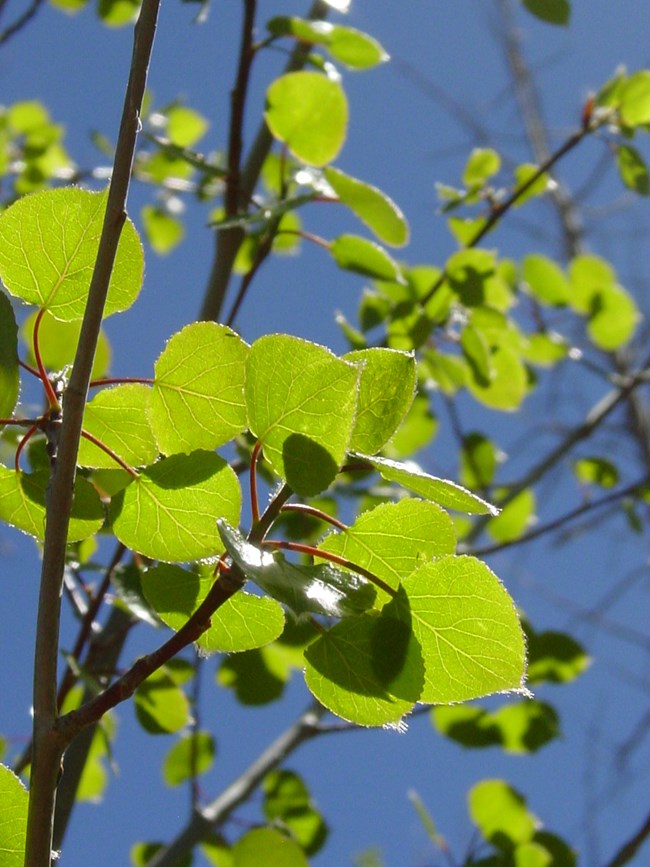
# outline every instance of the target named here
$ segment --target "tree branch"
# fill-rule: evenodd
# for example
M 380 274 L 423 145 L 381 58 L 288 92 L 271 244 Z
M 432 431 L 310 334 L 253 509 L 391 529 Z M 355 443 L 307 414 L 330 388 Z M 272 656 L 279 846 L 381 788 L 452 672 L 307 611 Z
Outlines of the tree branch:
M 186 855 L 211 832 L 219 828 L 239 805 L 246 801 L 257 788 L 268 773 L 278 766 L 304 742 L 321 733 L 318 723 L 326 710 L 317 702 L 312 702 L 299 718 L 259 755 L 257 759 L 229 786 L 215 799 L 203 809 L 195 811 L 185 829 L 167 846 L 158 852 L 149 863 L 147 867 L 176 867 L 181 857 Z
M 47 515 L 38 609 L 34 673 L 34 704 L 33 753 L 25 862 L 30 867 L 50 867 L 55 795 L 65 741 L 56 729 L 57 707 L 57 673 L 60 612 L 60 592 L 65 562 L 67 537 L 82 419 L 94 356 L 113 264 L 122 227 L 126 218 L 125 208 L 139 124 L 139 116 L 157 21 L 159 0 L 144 0 L 134 35 L 134 45 L 105 217 L 74 364 L 66 394 L 59 455 L 53 469 L 47 500 Z
M 604 867 L 622 867 L 633 859 L 636 855 L 641 847 L 647 840 L 650 836 L 650 813 L 648 815 L 639 829 L 629 840 L 625 842 L 615 855 Z

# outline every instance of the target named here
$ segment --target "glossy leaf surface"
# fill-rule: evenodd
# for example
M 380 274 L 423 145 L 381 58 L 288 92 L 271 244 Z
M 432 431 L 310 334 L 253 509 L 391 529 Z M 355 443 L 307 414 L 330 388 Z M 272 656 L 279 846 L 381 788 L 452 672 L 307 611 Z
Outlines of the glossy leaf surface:
M 470 514 L 498 514 L 498 509 L 476 495 L 451 481 L 438 478 L 425 473 L 420 467 L 413 463 L 403 464 L 388 459 L 364 455 L 358 455 L 360 459 L 368 463 L 386 480 L 394 482 L 426 499 L 431 500 L 446 508 Z
M 244 402 L 245 363 L 248 352 L 248 345 L 228 327 L 209 322 L 190 324 L 173 336 L 156 362 L 154 386 L 150 406 L 150 417 L 160 449 L 166 454 L 216 448 L 246 428 L 246 410 Z
M 219 531 L 229 555 L 246 576 L 272 597 L 285 604 L 298 616 L 311 613 L 332 617 L 344 617 L 361 613 L 371 607 L 375 599 L 375 589 L 366 579 L 337 568 L 328 563 L 314 566 L 289 563 L 279 552 L 266 551 L 248 543 L 240 533 L 224 521 L 218 521 Z
M 130 548 L 152 558 L 168 562 L 196 560 L 211 556 L 222 550 L 216 523 L 219 516 L 238 523 L 241 504 L 241 492 L 236 475 L 225 461 L 215 453 L 199 450 L 187 455 L 172 455 L 142 470 L 139 476 L 112 500 L 110 510 L 113 529 L 118 539 Z
M 94 193 L 75 188 L 62 188 L 33 194 L 16 201 L 0 218 L 0 275 L 8 291 L 22 300 L 46 309 L 57 319 L 68 321 L 82 319 L 95 262 L 106 206 L 106 193 Z M 134 225 L 127 220 L 122 231 L 104 312 L 105 316 L 128 309 L 140 291 L 144 265 L 142 248 Z

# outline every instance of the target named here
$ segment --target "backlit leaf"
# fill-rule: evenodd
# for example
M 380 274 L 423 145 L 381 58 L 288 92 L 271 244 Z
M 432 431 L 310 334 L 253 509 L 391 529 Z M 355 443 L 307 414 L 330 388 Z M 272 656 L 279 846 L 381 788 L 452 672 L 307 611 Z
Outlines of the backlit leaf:
M 183 225 L 176 217 L 161 208 L 146 204 L 141 211 L 142 222 L 145 235 L 153 250 L 162 256 L 171 252 L 183 239 L 185 232 Z
M 505 505 L 500 514 L 487 523 L 487 530 L 492 538 L 499 542 L 509 542 L 519 538 L 523 535 L 534 519 L 536 500 L 533 489 L 527 488 Z
M 324 173 L 326 179 L 342 203 L 346 205 L 369 227 L 382 242 L 394 246 L 402 246 L 408 242 L 409 236 L 408 224 L 401 210 L 387 195 L 377 188 L 349 175 L 333 167 L 327 167 Z
M 219 529 L 224 546 L 233 560 L 246 576 L 272 597 L 285 604 L 298 616 L 311 613 L 332 617 L 343 617 L 358 614 L 370 608 L 375 601 L 375 588 L 364 578 L 337 568 L 328 563 L 314 566 L 289 563 L 279 552 L 266 551 L 248 543 L 240 533 L 224 521 L 218 521 Z
M 236 475 L 224 459 L 212 452 L 197 450 L 188 455 L 173 455 L 143 469 L 135 480 L 113 498 L 110 509 L 113 530 L 118 539 L 129 548 L 152 558 L 168 562 L 197 560 L 214 555 L 222 550 L 216 522 L 219 516 L 238 524 L 241 505 L 241 491 Z
M 330 245 L 330 253 L 339 267 L 359 274 L 377 279 L 390 281 L 402 279 L 399 267 L 385 249 L 376 243 L 357 235 L 345 234 L 337 237 Z
M 424 498 L 435 502 L 446 508 L 470 514 L 498 514 L 498 509 L 481 498 L 453 482 L 432 476 L 424 472 L 418 465 L 411 462 L 407 463 L 399 463 L 388 459 L 364 455 L 357 456 L 369 464 L 386 480 L 394 482 Z
M 492 483 L 498 463 L 498 454 L 492 441 L 480 433 L 473 432 L 464 437 L 463 444 L 460 455 L 460 481 L 469 488 L 486 488 Z
M 361 514 L 347 530 L 329 534 L 318 547 L 322 550 L 339 555 L 368 570 L 396 590 L 402 580 L 425 562 L 454 552 L 456 541 L 452 523 L 447 513 L 433 503 L 415 499 L 405 499 L 395 503 L 385 503 Z
M 61 188 L 32 194 L 19 199 L 0 216 L 0 277 L 9 292 L 27 302 L 45 308 L 57 319 L 67 321 L 82 319 L 96 258 L 106 205 L 107 193 L 96 193 L 74 188 Z M 105 316 L 128 309 L 140 292 L 144 264 L 142 247 L 133 224 L 127 219 L 122 231 L 104 312 Z
M 274 867 L 308 867 L 308 861 L 303 851 L 297 843 L 273 828 L 265 827 L 251 830 L 238 840 L 232 850 L 232 867 L 258 867 L 262 864 L 274 865 Z
M 570 682 L 582 674 L 590 665 L 591 659 L 582 646 L 570 636 L 560 632 L 548 631 L 538 633 L 533 631 L 529 624 L 526 624 L 526 631 L 529 660 L 527 673 L 528 681 L 532 684 L 546 681 L 553 683 L 565 683 Z
M 164 350 L 156 362 L 154 385 L 150 407 L 151 422 L 160 448 L 165 453 L 189 452 L 200 448 L 211 449 L 223 444 L 245 429 L 247 423 L 244 399 L 245 364 L 248 351 L 248 345 L 228 327 L 210 322 L 199 322 L 187 326 L 170 338 Z
M 650 177 L 646 163 L 638 150 L 630 145 L 620 145 L 616 151 L 616 160 L 620 176 L 625 186 L 634 191 L 640 195 L 646 196 L 650 195 Z
M 620 104 L 619 109 L 623 123 L 632 127 L 650 122 L 650 70 L 641 70 L 631 75 L 621 86 L 619 93 Z
M 415 360 L 413 355 L 388 349 L 374 348 L 347 353 L 343 358 L 361 366 L 357 411 L 349 449 L 372 454 L 380 450 L 395 432 L 401 423 L 413 400 L 416 382 Z
M 133 467 L 146 465 L 154 461 L 158 454 L 158 449 L 147 417 L 146 410 L 151 390 L 148 386 L 136 383 L 126 383 L 99 392 L 85 407 L 83 423 L 83 428 L 107 446 L 128 464 Z M 118 465 L 110 455 L 83 436 L 80 443 L 78 462 L 80 466 L 115 469 Z
M 471 818 L 478 827 L 485 838 L 502 850 L 509 851 L 517 844 L 531 841 L 539 822 L 536 817 L 527 810 L 525 798 L 503 780 L 492 779 L 481 781 L 470 789 L 468 799 Z
M 28 804 L 28 793 L 20 779 L 6 766 L 0 764 L 0 801 L 2 805 L 2 816 L 0 820 L 0 850 L 2 854 L 3 867 L 22 867 L 24 861 L 26 836 Z
M 505 705 L 492 713 L 480 707 L 467 705 L 438 706 L 432 709 L 432 719 L 438 731 L 467 748 L 480 748 L 492 746 L 499 746 L 509 753 L 520 754 L 536 752 L 560 734 L 558 715 L 550 705 L 534 700 L 527 699 L 526 701 Z
M 346 136 L 348 109 L 346 97 L 341 85 L 319 73 L 310 71 L 299 71 L 285 74 L 273 82 L 267 90 L 266 99 L 267 105 L 264 117 L 274 137 L 285 143 L 295 157 L 308 165 L 322 166 L 334 160 L 342 147 Z
M 522 276 L 530 292 L 543 303 L 560 306 L 568 302 L 571 290 L 569 282 L 560 267 L 553 260 L 538 254 L 530 254 L 523 259 L 522 266 Z
M 523 634 L 513 601 L 492 571 L 483 562 L 471 557 L 448 556 L 423 566 L 402 582 L 408 601 L 408 615 L 412 620 L 413 631 L 421 646 L 425 667 L 425 685 L 421 698 L 422 702 L 439 704 L 459 702 L 496 692 L 509 691 L 522 691 L 525 673 L 525 646 Z
M 464 170 L 462 180 L 464 185 L 468 187 L 477 186 L 483 186 L 488 179 L 499 171 L 501 164 L 501 160 L 499 154 L 495 150 L 488 148 L 474 148 L 469 157 Z
M 612 285 L 603 288 L 592 300 L 592 311 L 588 321 L 587 330 L 592 341 L 599 348 L 606 351 L 613 351 L 625 345 L 632 337 L 640 320 L 640 315 L 634 299 L 620 285 Z
M 431 410 L 429 396 L 418 392 L 403 422 L 395 434 L 383 448 L 383 453 L 388 457 L 394 459 L 409 457 L 421 448 L 431 443 L 435 437 L 438 429 L 438 421 Z
M 41 358 L 46 368 L 52 371 L 61 371 L 68 365 L 72 364 L 74 360 L 81 328 L 81 320 L 59 321 L 46 312 L 41 318 L 38 335 Z M 111 353 L 107 336 L 102 328 L 99 336 L 90 378 L 95 379 L 105 375 L 110 367 Z M 32 366 L 36 366 L 33 350 L 33 333 L 38 313 L 36 310 L 26 318 L 21 329 L 22 338 L 29 347 L 28 361 Z
M 192 147 L 207 131 L 209 124 L 205 117 L 192 108 L 182 105 L 174 105 L 166 111 L 167 123 L 166 129 L 167 135 L 172 143 L 182 148 Z
M 328 487 L 334 479 L 346 455 L 356 411 L 359 370 L 356 366 L 337 358 L 328 349 L 288 335 L 269 335 L 259 339 L 252 345 L 247 363 L 245 395 L 250 430 L 262 443 L 265 457 L 276 472 L 298 493 L 305 496 L 314 496 Z
M 0 291 L 0 417 L 10 417 L 18 399 L 20 378 L 19 373 L 17 342 L 17 325 L 11 304 L 4 292 Z
M 310 644 L 305 653 L 306 666 L 305 679 L 308 687 L 323 705 L 338 716 L 362 726 L 398 724 L 418 700 L 424 685 L 424 670 L 420 646 L 408 624 L 396 616 L 390 616 L 393 604 L 389 603 L 378 617 L 368 614 L 342 620 Z
M 371 36 L 353 28 L 322 21 L 310 21 L 295 17 L 276 17 L 267 22 L 267 27 L 273 36 L 291 35 L 304 42 L 311 42 L 325 47 L 333 58 L 353 69 L 363 70 L 371 68 L 387 60 L 388 56 L 380 44 Z
M 224 652 L 240 652 L 263 646 L 277 638 L 282 632 L 284 625 L 284 616 L 280 607 L 274 600 L 255 596 L 239 591 L 218 608 L 211 618 L 211 625 L 199 638 L 196 643 L 205 653 Z M 183 569 L 176 565 L 167 564 L 155 566 L 142 574 L 142 586 L 146 598 L 163 622 L 176 631 L 180 629 L 205 598 L 216 579 L 211 573 L 201 574 Z
M 212 733 L 205 731 L 193 731 L 182 735 L 172 746 L 165 756 L 162 767 L 163 779 L 168 786 L 177 786 L 208 771 L 213 764 L 216 751 L 216 746 Z
M 46 490 L 50 475 L 48 470 L 38 470 L 32 473 L 16 472 L 12 469 L 0 466 L 0 518 L 40 541 L 44 541 Z M 95 490 L 85 479 L 78 476 L 75 483 L 75 492 L 68 534 L 68 542 L 79 541 L 92 535 L 101 528 L 104 518 L 103 506 Z
M 263 780 L 264 799 L 263 808 L 265 815 L 269 821 L 279 820 L 308 855 L 312 855 L 321 848 L 327 836 L 328 829 L 322 817 L 313 804 L 308 790 L 302 779 L 295 772 L 285 769 L 271 771 Z
M 514 412 L 519 408 L 528 391 L 529 382 L 526 370 L 515 351 L 507 346 L 500 346 L 493 350 L 490 357 L 491 378 L 486 382 L 473 377 L 468 377 L 466 384 L 469 391 L 478 401 L 492 409 L 508 412 Z
M 134 695 L 134 707 L 137 719 L 145 730 L 151 734 L 168 734 L 176 732 L 183 728 L 189 722 L 190 716 L 189 702 L 182 690 L 178 687 L 167 670 L 163 667 L 152 674 L 138 687 Z

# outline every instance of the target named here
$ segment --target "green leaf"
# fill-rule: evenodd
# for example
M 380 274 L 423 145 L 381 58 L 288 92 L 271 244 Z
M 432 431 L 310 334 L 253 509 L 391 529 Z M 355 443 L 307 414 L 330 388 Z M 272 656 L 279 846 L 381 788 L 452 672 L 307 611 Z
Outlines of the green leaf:
M 504 507 L 499 515 L 487 523 L 487 532 L 498 542 L 505 543 L 518 539 L 523 535 L 534 519 L 536 503 L 535 495 L 532 489 L 527 488 L 516 496 Z
M 284 627 L 284 616 L 281 608 L 274 600 L 255 596 L 239 591 L 227 600 L 211 617 L 211 625 L 195 643 L 206 653 L 223 652 L 240 652 L 263 646 L 279 637 Z M 203 601 L 216 579 L 214 575 L 192 572 L 175 565 L 167 564 L 155 566 L 142 574 L 142 586 L 145 597 L 164 623 L 175 630 L 180 629 Z
M 455 705 L 434 707 L 432 711 L 432 720 L 437 730 L 442 734 L 456 741 L 466 748 L 480 748 L 492 746 L 500 746 L 507 752 L 515 754 L 534 753 L 560 734 L 558 717 L 555 711 L 550 705 L 534 700 L 526 700 L 518 703 L 507 705 L 492 713 L 480 707 Z
M 626 126 L 633 127 L 650 122 L 650 70 L 641 70 L 631 75 L 621 86 L 619 94 L 620 102 L 619 109 L 622 121 Z
M 292 840 L 272 828 L 265 827 L 251 830 L 238 840 L 232 850 L 232 867 L 258 867 L 262 864 L 274 865 L 272 867 L 308 867 L 307 859 L 301 848 Z
M 474 148 L 467 161 L 462 178 L 463 184 L 467 187 L 482 187 L 490 177 L 496 174 L 499 170 L 501 166 L 501 159 L 499 155 L 495 150 L 488 148 Z
M 98 5 L 98 15 L 107 26 L 116 27 L 120 27 L 129 24 L 135 20 L 138 14 L 142 0 L 99 0 Z
M 524 349 L 523 354 L 523 358 L 531 364 L 544 367 L 551 367 L 561 360 L 566 359 L 569 352 L 569 346 L 565 338 L 554 332 L 542 333 L 531 334 L 528 339 L 528 343 Z
M 526 624 L 526 630 L 529 659 L 527 674 L 529 683 L 549 682 L 558 684 L 571 682 L 585 671 L 591 663 L 591 659 L 582 646 L 570 636 L 560 632 L 548 631 L 537 633 L 533 631 L 529 624 Z
M 571 7 L 568 0 L 523 0 L 523 4 L 526 9 L 538 18 L 546 23 L 554 25 L 567 26 L 569 23 L 571 12 Z
M 555 306 L 562 306 L 568 303 L 571 292 L 571 287 L 561 268 L 552 260 L 542 255 L 532 254 L 525 257 L 522 263 L 522 277 L 532 295 L 543 303 Z
M 249 706 L 261 706 L 277 700 L 282 696 L 290 671 L 290 667 L 285 660 L 274 653 L 275 644 L 258 649 L 234 654 L 224 658 L 217 673 L 217 680 L 220 685 L 234 690 L 238 703 Z
M 171 252 L 183 239 L 185 232 L 183 225 L 177 218 L 162 208 L 146 204 L 141 210 L 141 218 L 146 237 L 154 251 L 160 255 L 165 255 Z
M 10 417 L 18 400 L 20 382 L 19 371 L 17 341 L 17 325 L 11 304 L 4 292 L 0 291 L 0 417 Z
M 213 556 L 222 549 L 216 523 L 217 518 L 222 517 L 235 523 L 239 521 L 241 502 L 241 491 L 236 475 L 227 463 L 215 453 L 198 450 L 188 455 L 174 455 L 143 469 L 135 480 L 113 498 L 110 509 L 113 530 L 118 539 L 129 548 L 151 558 L 168 562 L 189 561 Z
M 172 143 L 180 148 L 190 148 L 203 136 L 209 127 L 209 123 L 203 115 L 191 108 L 181 105 L 174 105 L 165 112 L 167 119 L 166 133 Z
M 368 69 L 388 60 L 388 55 L 377 41 L 367 34 L 353 28 L 322 21 L 311 21 L 294 17 L 277 17 L 267 21 L 267 27 L 270 33 L 275 36 L 291 35 L 303 42 L 309 42 L 324 46 L 333 58 L 353 69 L 362 70 Z
M 616 273 L 610 264 L 598 256 L 586 254 L 582 254 L 573 258 L 569 266 L 569 276 L 571 284 L 570 303 L 573 309 L 580 313 L 588 314 L 592 311 L 595 299 L 602 291 L 616 285 Z
M 385 249 L 376 243 L 359 236 L 350 234 L 339 236 L 330 243 L 330 252 L 336 263 L 342 269 L 380 280 L 399 281 L 403 280 L 399 266 L 392 258 Z
M 460 341 L 461 350 L 475 381 L 483 385 L 488 386 L 493 377 L 489 345 L 483 333 L 469 324 L 463 328 Z
M 487 283 L 495 273 L 496 267 L 495 253 L 489 250 L 475 248 L 456 252 L 447 261 L 445 270 L 448 284 L 457 295 L 465 306 L 474 307 L 486 303 Z
M 314 641 L 305 651 L 305 680 L 308 687 L 320 702 L 331 711 L 342 718 L 361 726 L 400 725 L 402 719 L 419 699 L 424 683 L 424 668 L 419 644 L 408 624 L 394 613 L 395 603 L 388 603 L 379 616 L 367 614 L 342 620 Z
M 44 541 L 46 492 L 50 475 L 49 470 L 38 470 L 32 473 L 19 472 L 0 466 L 0 517 L 9 524 L 41 541 Z M 94 488 L 84 479 L 77 476 L 67 542 L 79 541 L 92 535 L 101 528 L 104 518 L 104 511 L 100 500 Z
M 361 370 L 357 411 L 349 449 L 372 454 L 382 448 L 399 427 L 413 400 L 416 383 L 415 359 L 413 355 L 389 349 L 372 348 L 347 353 L 343 358 L 354 363 L 360 363 Z
M 247 362 L 245 394 L 250 430 L 262 443 L 265 457 L 279 476 L 285 479 L 294 491 L 303 496 L 314 496 L 328 487 L 334 479 L 346 455 L 356 412 L 359 371 L 358 367 L 336 357 L 324 347 L 286 335 L 268 335 L 253 342 Z
M 142 727 L 151 734 L 170 734 L 178 731 L 190 722 L 190 709 L 188 699 L 172 678 L 166 668 L 162 667 L 152 674 L 138 687 L 134 695 L 134 706 L 137 718 Z
M 515 202 L 515 207 L 520 207 L 531 199 L 535 197 L 543 195 L 548 189 L 550 179 L 547 173 L 543 173 L 538 176 L 539 168 L 536 164 L 524 163 L 515 168 L 514 172 L 515 182 L 514 188 L 516 192 L 521 189 L 530 182 L 533 176 L 538 175 L 536 180 L 532 181 L 523 193 L 519 194 Z
M 210 322 L 199 322 L 187 326 L 171 337 L 155 364 L 155 376 L 150 408 L 150 418 L 159 447 L 165 453 L 190 452 L 196 449 L 213 449 L 227 442 L 246 428 L 247 423 L 244 396 L 245 366 L 249 346 L 228 327 Z
M 107 200 L 107 193 L 96 193 L 74 188 L 62 188 L 33 194 L 19 199 L 0 216 L 0 276 L 9 293 L 25 301 L 46 309 L 57 319 L 68 321 L 82 319 L 95 263 Z M 134 225 L 127 219 L 121 235 L 104 312 L 104 317 L 128 309 L 140 292 L 144 265 L 142 248 Z
M 616 159 L 619 172 L 621 178 L 626 187 L 641 195 L 646 196 L 650 195 L 650 177 L 646 163 L 638 150 L 630 145 L 620 145 L 616 151 Z
M 409 241 L 409 230 L 407 221 L 399 207 L 384 193 L 379 189 L 356 178 L 352 177 L 333 167 L 327 167 L 324 173 L 326 179 L 342 203 L 349 207 L 374 233 L 381 242 L 394 246 L 403 246 Z
M 311 166 L 322 166 L 334 160 L 342 148 L 346 135 L 348 112 L 347 100 L 340 84 L 317 72 L 301 71 L 288 73 L 275 80 L 267 89 L 265 119 L 273 136 L 285 144 L 297 159 Z
M 452 522 L 447 513 L 434 503 L 413 499 L 405 499 L 395 503 L 386 503 L 361 514 L 348 529 L 340 533 L 331 533 L 318 546 L 320 550 L 339 555 L 368 570 L 396 590 L 402 580 L 425 562 L 454 552 L 456 541 Z M 380 596 L 385 601 L 385 593 Z
M 576 461 L 573 467 L 576 478 L 583 484 L 595 484 L 607 489 L 615 486 L 619 480 L 619 473 L 617 468 L 610 460 L 599 457 L 594 457 L 590 458 L 584 458 Z
M 282 769 L 272 771 L 266 775 L 262 784 L 264 795 L 263 809 L 266 817 L 271 822 L 278 821 L 291 832 L 292 836 L 308 855 L 312 855 L 322 847 L 329 831 L 322 817 L 315 807 L 305 784 L 297 774 L 289 770 Z
M 633 298 L 621 286 L 611 285 L 603 288 L 592 300 L 592 309 L 587 328 L 588 333 L 593 343 L 599 348 L 605 351 L 613 351 L 625 345 L 633 336 L 640 318 L 640 314 Z
M 526 369 L 515 351 L 506 345 L 497 347 L 491 352 L 490 361 L 491 377 L 488 383 L 472 377 L 468 378 L 466 385 L 471 394 L 481 403 L 492 409 L 507 412 L 513 412 L 519 409 L 528 391 L 529 382 Z
M 167 786 L 177 786 L 206 772 L 213 766 L 216 750 L 216 746 L 212 733 L 205 731 L 193 731 L 186 734 L 181 735 L 166 754 L 162 767 L 163 778 Z
M 385 480 L 394 482 L 424 498 L 435 502 L 446 508 L 470 514 L 486 514 L 497 515 L 499 510 L 481 498 L 453 482 L 429 475 L 414 463 L 403 464 L 388 459 L 364 455 L 357 455 L 360 459 L 370 464 Z
M 151 390 L 149 386 L 135 383 L 126 383 L 99 392 L 94 399 L 87 404 L 84 411 L 83 428 L 107 446 L 131 467 L 142 466 L 153 462 L 159 453 L 146 413 Z M 113 458 L 89 440 L 82 437 L 80 444 L 78 462 L 80 466 L 114 469 L 118 466 Z
M 497 468 L 499 456 L 493 442 L 482 434 L 475 432 L 465 435 L 460 455 L 460 480 L 465 487 L 472 488 L 486 488 L 492 483 Z
M 436 435 L 438 428 L 438 422 L 431 410 L 428 394 L 417 393 L 411 406 L 401 426 L 383 449 L 384 456 L 394 459 L 409 457 L 417 451 L 432 442 Z
M 527 810 L 525 798 L 503 780 L 492 779 L 481 781 L 470 789 L 468 799 L 470 816 L 485 838 L 498 848 L 507 852 L 512 850 L 517 844 L 529 842 L 535 833 L 538 823 L 536 817 Z
M 41 318 L 38 336 L 41 359 L 47 370 L 60 371 L 73 363 L 77 348 L 81 326 L 81 320 L 61 322 L 46 312 Z M 90 378 L 95 379 L 105 375 L 110 367 L 111 353 L 107 336 L 102 328 L 99 336 Z M 26 318 L 21 329 L 21 336 L 29 348 L 28 360 L 31 365 L 36 365 L 33 349 L 33 337 L 38 311 L 35 311 Z
M 459 702 L 496 692 L 509 691 L 522 692 L 525 675 L 525 646 L 523 634 L 513 601 L 494 574 L 485 563 L 474 558 L 448 556 L 422 566 L 402 582 L 408 601 L 408 615 L 412 620 L 413 631 L 421 646 L 425 667 L 425 685 L 420 701 L 438 704 Z
M 3 867 L 22 867 L 24 861 L 26 837 L 28 802 L 28 793 L 21 781 L 8 767 L 0 764 L 0 801 L 2 805 L 2 816 L 0 822 L 0 850 L 2 854 Z
M 266 551 L 248 542 L 235 528 L 220 520 L 218 526 L 224 546 L 235 564 L 243 571 L 246 576 L 272 597 L 286 605 L 298 616 L 311 613 L 332 617 L 345 617 L 358 614 L 368 609 L 373 605 L 376 593 L 374 587 L 364 578 L 334 567 L 330 563 L 313 566 L 291 564 L 279 553 Z

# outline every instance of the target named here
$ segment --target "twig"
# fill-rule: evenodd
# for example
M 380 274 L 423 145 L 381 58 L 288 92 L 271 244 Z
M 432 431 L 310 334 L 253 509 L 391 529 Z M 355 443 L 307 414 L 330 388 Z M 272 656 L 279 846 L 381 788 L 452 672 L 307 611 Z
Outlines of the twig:
M 30 6 L 13 22 L 0 33 L 0 45 L 4 44 L 24 27 L 36 14 L 43 3 L 43 0 L 32 0 Z
M 257 788 L 268 773 L 279 765 L 303 743 L 321 732 L 318 723 L 326 710 L 318 703 L 314 701 L 301 716 L 266 749 L 259 756 L 242 774 L 215 799 L 203 809 L 195 811 L 186 828 L 167 846 L 159 851 L 149 863 L 147 867 L 175 867 L 181 857 L 187 855 L 210 832 L 219 828 L 239 805 L 246 801 Z
M 60 453 L 54 465 L 48 493 L 47 515 L 38 610 L 34 673 L 34 708 L 33 753 L 25 862 L 30 867 L 50 867 L 55 794 L 65 741 L 56 727 L 57 711 L 57 674 L 60 613 L 60 590 L 65 563 L 67 538 L 83 412 L 112 269 L 122 228 L 126 217 L 125 209 L 137 134 L 139 130 L 139 116 L 157 21 L 159 0 L 144 0 L 139 19 L 135 27 L 133 52 L 105 217 L 74 364 L 66 394 Z
M 647 840 L 650 836 L 650 815 L 649 813 L 642 825 L 634 835 L 620 847 L 618 851 L 604 867 L 622 867 L 633 859 L 636 855 L 641 847 Z

